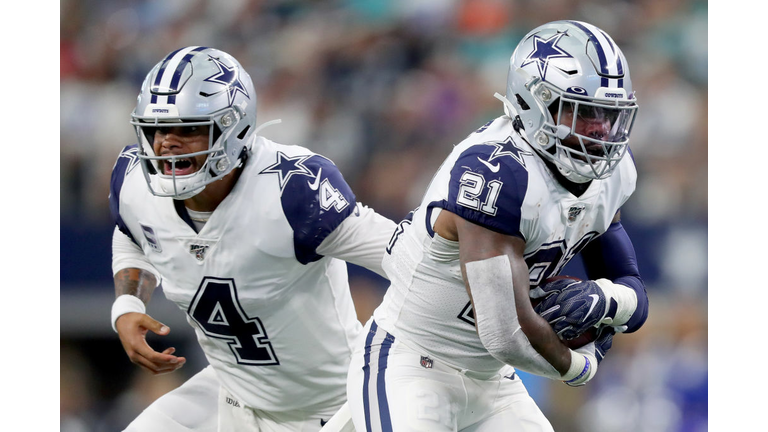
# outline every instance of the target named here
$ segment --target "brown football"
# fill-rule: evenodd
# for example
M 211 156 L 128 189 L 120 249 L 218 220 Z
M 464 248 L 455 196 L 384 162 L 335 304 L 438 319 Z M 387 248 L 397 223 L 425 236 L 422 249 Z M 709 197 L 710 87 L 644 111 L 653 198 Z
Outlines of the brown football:
M 573 339 L 569 340 L 562 340 L 563 344 L 565 344 L 568 348 L 572 349 L 576 349 L 596 340 L 597 336 L 597 328 L 592 327 L 577 337 Z

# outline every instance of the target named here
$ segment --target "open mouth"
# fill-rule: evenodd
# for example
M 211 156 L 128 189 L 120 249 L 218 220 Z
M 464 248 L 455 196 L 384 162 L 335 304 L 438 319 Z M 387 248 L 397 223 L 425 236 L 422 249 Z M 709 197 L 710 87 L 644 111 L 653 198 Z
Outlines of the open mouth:
M 586 148 L 587 153 L 592 156 L 602 157 L 605 156 L 605 152 L 602 145 L 596 144 L 589 144 L 585 146 Z
M 163 170 L 164 174 L 169 175 L 175 174 L 177 176 L 187 175 L 195 172 L 195 168 L 194 159 L 190 158 L 186 158 L 182 159 L 175 159 L 175 166 L 172 161 L 168 160 L 163 162 Z

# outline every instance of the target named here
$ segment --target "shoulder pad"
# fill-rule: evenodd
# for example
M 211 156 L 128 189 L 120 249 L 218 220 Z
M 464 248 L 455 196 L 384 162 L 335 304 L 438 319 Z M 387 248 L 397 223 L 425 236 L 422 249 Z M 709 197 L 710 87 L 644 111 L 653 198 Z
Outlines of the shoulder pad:
M 134 144 L 123 148 L 114 165 L 111 176 L 109 200 L 110 213 L 114 222 L 121 231 L 132 239 L 136 243 L 132 235 L 122 219 L 119 212 L 120 200 L 120 195 L 125 177 L 134 169 L 138 166 L 139 162 L 138 153 L 138 145 Z
M 352 213 L 356 204 L 355 196 L 338 169 L 328 158 L 314 154 L 303 156 L 295 162 L 295 173 L 284 179 L 284 184 L 281 193 L 281 204 L 287 220 L 293 230 L 295 255 L 298 261 L 304 264 L 318 260 L 323 257 L 314 252 L 324 239 Z
M 460 155 L 451 170 L 448 199 L 444 207 L 465 219 L 500 233 L 522 237 L 520 230 L 521 208 L 525 197 L 529 179 L 524 157 L 532 154 L 516 146 L 510 138 L 503 142 L 490 142 L 471 146 Z

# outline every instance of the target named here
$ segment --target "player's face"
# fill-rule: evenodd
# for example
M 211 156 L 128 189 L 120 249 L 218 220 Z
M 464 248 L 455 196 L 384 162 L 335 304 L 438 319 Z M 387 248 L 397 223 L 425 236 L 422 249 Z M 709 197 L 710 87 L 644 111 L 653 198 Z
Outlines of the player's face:
M 161 127 L 156 129 L 154 133 L 154 151 L 157 156 L 167 156 L 188 154 L 208 150 L 209 142 L 209 126 L 205 125 L 201 126 L 187 126 Z M 191 174 L 199 170 L 205 162 L 207 155 L 196 156 L 177 160 L 175 164 L 175 175 L 186 175 Z M 172 174 L 173 166 L 170 161 L 158 161 L 158 168 L 164 174 L 168 175 Z
M 584 105 L 580 105 L 576 114 L 576 120 L 574 126 L 574 110 L 572 104 L 564 104 L 560 118 L 560 123 L 572 128 L 574 133 L 599 140 L 607 140 L 612 126 L 612 115 L 600 108 Z M 602 145 L 589 141 L 584 141 L 587 153 L 597 156 L 604 156 L 604 151 Z M 581 146 L 577 136 L 571 135 L 560 141 L 565 145 L 576 150 L 581 150 Z

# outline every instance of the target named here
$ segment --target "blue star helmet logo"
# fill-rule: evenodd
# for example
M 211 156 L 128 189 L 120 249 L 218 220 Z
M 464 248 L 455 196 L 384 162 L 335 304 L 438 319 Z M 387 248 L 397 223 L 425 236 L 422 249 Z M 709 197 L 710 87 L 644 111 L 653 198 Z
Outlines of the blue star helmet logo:
M 542 79 L 545 79 L 550 59 L 561 58 L 574 58 L 568 53 L 556 45 L 563 36 L 567 36 L 566 32 L 558 32 L 546 40 L 536 35 L 533 36 L 534 40 L 534 48 L 520 67 L 524 67 L 531 63 L 536 62 L 538 67 L 539 73 Z
M 228 92 L 228 101 L 230 106 L 232 105 L 237 92 L 242 93 L 245 97 L 251 99 L 244 85 L 240 79 L 239 73 L 236 66 L 228 66 L 220 60 L 209 55 L 209 60 L 213 62 L 218 67 L 219 71 L 213 75 L 205 79 L 204 81 L 220 84 L 226 86 L 225 90 Z

